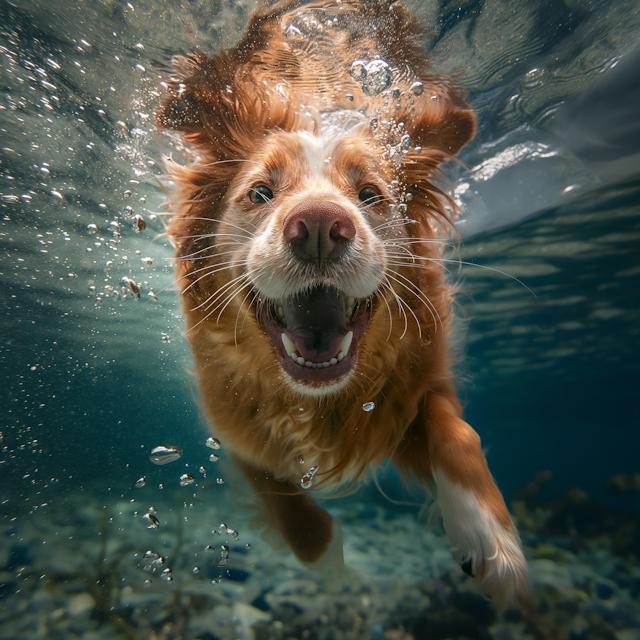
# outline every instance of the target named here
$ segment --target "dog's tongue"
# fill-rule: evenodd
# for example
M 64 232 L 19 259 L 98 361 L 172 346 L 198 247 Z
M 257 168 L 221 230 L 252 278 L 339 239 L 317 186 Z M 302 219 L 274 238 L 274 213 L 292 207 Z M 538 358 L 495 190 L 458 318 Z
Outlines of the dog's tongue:
M 344 297 L 335 289 L 322 287 L 316 287 L 310 293 L 287 299 L 282 303 L 287 325 L 287 332 L 304 358 L 316 362 L 328 361 L 336 355 L 340 343 L 347 332 Z

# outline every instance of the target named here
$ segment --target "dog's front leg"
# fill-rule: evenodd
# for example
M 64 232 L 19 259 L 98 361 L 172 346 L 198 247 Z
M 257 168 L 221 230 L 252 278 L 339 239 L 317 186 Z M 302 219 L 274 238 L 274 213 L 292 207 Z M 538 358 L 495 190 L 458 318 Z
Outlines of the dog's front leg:
M 335 567 L 343 564 L 342 539 L 340 527 L 337 521 L 316 503 L 313 498 L 292 482 L 277 479 L 269 472 L 242 461 L 236 460 L 244 475 L 254 488 L 264 507 L 264 514 L 269 523 L 281 536 L 299 560 L 312 570 L 323 573 L 326 567 Z
M 398 467 L 406 473 L 413 471 L 419 478 L 435 484 L 438 504 L 454 557 L 465 572 L 482 583 L 486 594 L 507 605 L 518 600 L 522 605 L 527 597 L 528 569 L 517 530 L 488 468 L 477 433 L 459 417 L 457 400 L 453 394 L 430 393 L 425 402 L 422 414 L 413 424 L 395 458 Z

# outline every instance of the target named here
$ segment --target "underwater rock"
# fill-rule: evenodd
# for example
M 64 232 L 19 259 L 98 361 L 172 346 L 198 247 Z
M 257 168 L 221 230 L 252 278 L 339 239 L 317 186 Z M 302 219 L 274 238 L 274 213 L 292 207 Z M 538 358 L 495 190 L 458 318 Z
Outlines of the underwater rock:
M 640 493 L 640 473 L 613 475 L 605 484 L 606 489 L 613 493 L 631 493 L 635 492 Z

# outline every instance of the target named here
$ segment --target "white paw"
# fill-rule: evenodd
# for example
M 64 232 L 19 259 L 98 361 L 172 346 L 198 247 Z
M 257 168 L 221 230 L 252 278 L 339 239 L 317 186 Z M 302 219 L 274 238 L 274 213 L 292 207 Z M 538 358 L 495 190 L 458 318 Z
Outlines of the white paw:
M 501 605 L 508 606 L 517 602 L 523 604 L 527 597 L 529 573 L 519 536 L 513 522 L 506 530 L 492 514 L 481 505 L 475 494 L 449 482 L 441 472 L 436 472 L 437 495 L 444 526 L 448 536 L 454 558 L 460 565 L 463 571 L 481 582 L 483 593 Z

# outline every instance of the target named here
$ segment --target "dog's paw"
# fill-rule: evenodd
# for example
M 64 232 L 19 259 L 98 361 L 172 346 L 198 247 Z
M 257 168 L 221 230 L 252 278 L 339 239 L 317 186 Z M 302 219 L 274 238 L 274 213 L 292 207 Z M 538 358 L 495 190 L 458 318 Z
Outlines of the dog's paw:
M 438 483 L 438 501 L 445 529 L 449 538 L 453 556 L 466 574 L 476 579 L 481 585 L 482 592 L 499 606 L 506 607 L 519 602 L 522 607 L 526 605 L 529 577 L 528 567 L 517 530 L 510 519 L 507 527 L 503 526 L 493 514 L 481 504 L 474 492 L 468 491 L 441 478 Z

